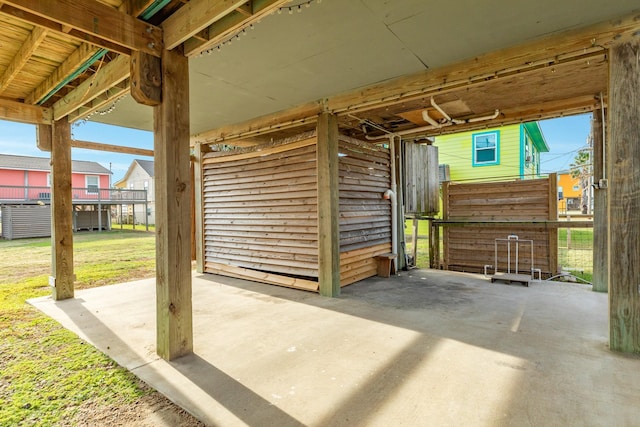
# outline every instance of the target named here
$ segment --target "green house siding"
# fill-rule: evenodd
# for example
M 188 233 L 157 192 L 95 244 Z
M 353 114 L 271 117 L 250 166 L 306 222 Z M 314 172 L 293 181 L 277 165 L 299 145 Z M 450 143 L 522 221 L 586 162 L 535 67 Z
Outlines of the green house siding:
M 439 163 L 450 165 L 450 180 L 455 181 L 489 179 L 520 176 L 520 170 L 521 146 L 520 142 L 521 125 L 515 124 L 485 131 L 472 131 L 435 137 L 435 144 L 439 149 Z M 475 164 L 473 143 L 475 135 L 481 135 L 490 132 L 498 132 L 496 164 Z

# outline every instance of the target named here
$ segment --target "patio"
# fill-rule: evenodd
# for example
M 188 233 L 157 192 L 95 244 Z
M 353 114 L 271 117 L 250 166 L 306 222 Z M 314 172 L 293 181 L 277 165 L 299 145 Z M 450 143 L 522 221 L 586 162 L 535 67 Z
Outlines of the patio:
M 490 282 L 481 276 L 431 270 L 413 270 L 388 279 L 372 278 L 342 289 L 340 298 L 325 298 L 312 293 L 211 275 L 193 276 L 194 354 L 167 363 L 155 353 L 155 279 L 77 291 L 76 298 L 57 302 L 46 296 L 29 302 L 95 346 L 208 425 L 349 426 L 428 425 L 633 425 L 640 417 L 640 358 L 609 352 L 607 295 L 593 292 L 589 286 L 566 283 L 534 282 L 529 288 Z

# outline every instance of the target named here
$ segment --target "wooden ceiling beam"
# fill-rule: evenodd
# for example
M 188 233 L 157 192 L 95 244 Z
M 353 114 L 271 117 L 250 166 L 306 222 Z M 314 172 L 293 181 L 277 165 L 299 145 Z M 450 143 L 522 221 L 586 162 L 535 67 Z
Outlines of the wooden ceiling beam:
M 39 27 L 35 27 L 20 48 L 9 65 L 7 67 L 4 73 L 0 78 L 0 94 L 6 90 L 9 85 L 27 63 L 31 56 L 40 45 L 45 38 L 48 31 Z
M 129 15 L 136 17 L 140 16 L 147 8 L 153 4 L 154 0 L 124 0 L 122 5 L 117 9 Z
M 4 14 L 35 26 L 46 28 L 53 31 L 65 34 L 77 40 L 95 45 L 112 51 L 117 53 L 129 55 L 131 53 L 131 49 L 72 28 L 71 27 L 34 14 L 9 5 L 4 5 L 0 10 L 0 14 Z
M 133 147 L 128 147 L 116 145 L 79 140 L 72 140 L 70 145 L 74 148 L 79 148 L 100 151 L 119 153 L 125 154 L 138 155 L 144 156 L 153 157 L 154 153 L 153 150 L 139 148 Z
M 518 107 L 501 109 L 498 117 L 491 120 L 442 127 L 438 129 L 434 129 L 411 132 L 411 127 L 401 130 L 402 134 L 407 138 L 422 136 L 436 136 L 497 127 L 534 121 L 538 121 L 558 117 L 589 113 L 601 107 L 600 101 L 593 95 L 585 95 L 572 98 L 548 101 L 534 104 L 525 105 Z M 413 128 L 418 129 L 419 125 Z M 352 123 L 350 127 L 354 127 Z
M 130 60 L 128 56 L 121 55 L 110 62 L 103 67 L 91 77 L 86 80 L 77 87 L 55 103 L 53 107 L 55 121 L 62 118 L 97 97 L 101 94 L 125 80 L 129 76 Z
M 68 34 L 82 40 L 125 54 L 134 50 L 141 51 L 156 56 L 160 56 L 163 46 L 161 29 L 95 0 L 86 0 L 82 1 L 68 0 L 45 1 L 35 0 L 2 0 L 6 6 L 1 9 L 3 13 L 8 6 L 23 12 L 22 19 L 31 20 L 34 25 L 42 25 L 64 33 L 64 29 L 73 28 Z M 52 22 L 57 25 L 43 25 L 43 20 Z
M 191 137 L 191 144 L 198 142 L 210 144 L 223 141 L 249 138 L 261 134 L 286 129 L 310 122 L 316 121 L 319 114 L 323 112 L 323 106 L 322 102 L 311 102 L 286 111 L 278 112 L 240 123 L 196 134 Z
M 208 49 L 217 45 L 231 37 L 245 27 L 254 23 L 275 11 L 292 0 L 253 0 L 250 5 L 251 7 L 251 14 L 246 7 L 240 11 L 236 9 L 231 11 L 227 14 L 214 22 L 212 21 L 205 29 L 205 34 L 208 34 L 206 42 L 199 38 L 190 38 L 184 41 L 184 52 L 186 56 L 196 56 Z
M 76 71 L 79 67 L 96 54 L 99 48 L 85 43 L 83 43 L 51 74 L 35 89 L 25 98 L 25 103 L 30 104 L 36 104 L 43 99 L 61 83 Z
M 166 19 L 162 24 L 164 32 L 164 44 L 167 49 L 171 50 L 220 19 L 234 11 L 245 3 L 247 0 L 191 0 Z
M 51 109 L 38 106 L 29 105 L 19 102 L 3 99 L 0 98 L 0 120 L 12 121 L 30 124 L 51 124 L 53 115 Z

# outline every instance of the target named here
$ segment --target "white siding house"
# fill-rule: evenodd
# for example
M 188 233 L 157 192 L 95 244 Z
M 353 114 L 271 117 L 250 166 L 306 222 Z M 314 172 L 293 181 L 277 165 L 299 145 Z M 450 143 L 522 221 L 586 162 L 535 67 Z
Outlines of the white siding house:
M 155 224 L 155 200 L 154 177 L 154 161 L 135 159 L 129 167 L 124 177 L 113 185 L 117 188 L 139 190 L 146 190 L 148 203 L 146 211 L 139 205 L 128 205 L 126 209 L 128 209 L 128 215 L 134 215 L 136 224 L 144 224 L 147 219 L 149 224 Z M 135 206 L 135 215 L 134 211 Z

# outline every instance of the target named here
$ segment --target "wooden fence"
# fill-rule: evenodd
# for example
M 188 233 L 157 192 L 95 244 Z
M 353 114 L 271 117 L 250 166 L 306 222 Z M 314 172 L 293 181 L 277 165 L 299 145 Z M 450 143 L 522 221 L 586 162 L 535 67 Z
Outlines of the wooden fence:
M 238 150 L 233 152 L 214 152 L 206 154 L 203 159 L 203 187 L 205 272 L 220 274 L 272 284 L 318 291 L 318 199 L 316 134 L 312 132 L 272 145 Z M 382 196 L 390 186 L 390 156 L 388 148 L 340 135 L 339 140 L 338 179 L 339 187 L 331 190 L 339 192 L 340 284 L 344 286 L 374 275 L 377 271 L 376 256 L 391 251 L 391 203 Z
M 340 279 L 341 287 L 377 274 L 377 268 L 375 255 L 391 252 L 391 205 L 389 200 L 383 199 L 382 194 L 390 188 L 390 154 L 388 149 L 341 135 L 339 143 L 339 162 L 340 244 Z
M 498 268 L 504 271 L 507 264 L 507 245 L 499 240 L 496 247 L 496 239 L 503 239 L 515 235 L 521 240 L 533 240 L 533 263 L 529 255 L 530 248 L 526 248 L 520 259 L 520 267 L 523 272 L 533 268 L 541 269 L 544 276 L 556 275 L 558 268 L 557 226 L 557 176 L 553 174 L 546 179 L 488 183 L 458 184 L 443 183 L 443 221 L 434 221 L 431 233 L 432 237 L 431 250 L 439 254 L 437 239 L 439 227 L 443 227 L 442 263 L 431 261 L 445 269 L 459 271 L 482 272 L 485 265 L 494 265 L 496 260 L 495 254 L 497 249 Z
M 290 144 L 235 154 L 209 153 L 203 161 L 204 183 L 204 215 L 205 271 L 281 285 L 313 290 L 317 290 L 318 263 L 316 137 L 311 136 Z

